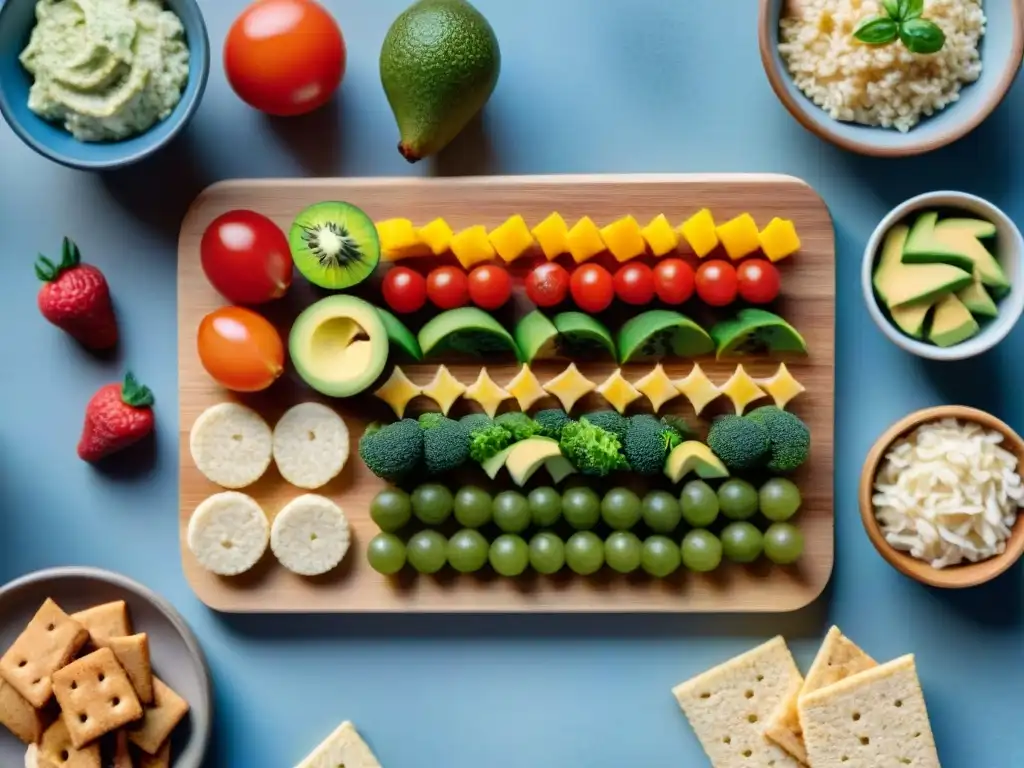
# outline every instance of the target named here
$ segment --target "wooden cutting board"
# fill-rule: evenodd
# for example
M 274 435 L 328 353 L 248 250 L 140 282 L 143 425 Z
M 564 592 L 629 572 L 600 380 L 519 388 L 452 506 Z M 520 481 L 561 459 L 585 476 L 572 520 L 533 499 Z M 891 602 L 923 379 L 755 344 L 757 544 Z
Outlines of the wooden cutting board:
M 241 180 L 216 184 L 199 195 L 183 222 L 179 246 L 178 286 L 180 402 L 180 540 L 184 571 L 197 596 L 212 609 L 228 612 L 525 612 L 722 612 L 791 611 L 809 603 L 824 590 L 833 566 L 834 321 L 835 317 L 834 240 L 830 215 L 822 199 L 803 180 L 779 175 L 606 175 L 414 179 Z M 786 361 L 791 371 L 808 389 L 789 407 L 810 425 L 813 457 L 795 476 L 805 499 L 796 521 L 806 537 L 806 552 L 798 566 L 783 568 L 764 562 L 748 567 L 724 564 L 715 574 L 701 576 L 681 571 L 665 581 L 603 572 L 589 579 L 565 573 L 547 579 L 529 575 L 512 581 L 487 574 L 383 577 L 366 565 L 365 546 L 378 531 L 368 515 L 369 501 L 384 485 L 361 464 L 355 445 L 367 421 L 388 418 L 389 408 L 368 394 L 346 401 L 327 401 L 303 386 L 291 370 L 264 394 L 241 396 L 223 390 L 203 371 L 196 350 L 196 331 L 203 316 L 225 302 L 203 277 L 199 249 L 202 232 L 215 217 L 237 207 L 265 213 L 286 231 L 297 213 L 306 206 L 323 200 L 345 200 L 360 206 L 375 220 L 404 216 L 419 225 L 443 215 L 455 229 L 479 223 L 492 227 L 518 212 L 532 225 L 557 209 L 569 222 L 588 214 L 600 225 L 630 213 L 643 223 L 662 212 L 677 224 L 702 207 L 710 208 L 719 222 L 748 211 L 762 227 L 774 216 L 794 219 L 804 247 L 797 255 L 780 263 L 783 279 L 782 295 L 774 307 L 806 337 L 809 357 Z M 340 477 L 319 491 L 340 503 L 353 526 L 353 545 L 343 564 L 334 572 L 313 580 L 292 575 L 277 563 L 270 552 L 252 572 L 229 580 L 205 572 L 185 546 L 188 519 L 200 501 L 220 490 L 197 471 L 189 453 L 189 431 L 196 418 L 211 405 L 234 398 L 259 410 L 271 425 L 287 407 L 310 399 L 328 402 L 346 419 L 352 434 L 352 457 Z M 273 466 L 259 482 L 244 491 L 257 499 L 270 517 L 301 491 L 284 482 Z M 288 296 L 264 312 L 286 337 L 293 317 L 316 298 L 298 275 Z M 707 426 L 680 396 L 662 410 L 683 415 L 703 433 Z M 699 362 L 713 381 L 723 384 L 735 369 L 735 363 Z M 415 382 L 426 383 L 437 370 L 437 362 L 402 367 Z M 778 362 L 756 358 L 743 363 L 753 377 L 772 375 Z M 481 364 L 448 366 L 467 385 L 475 379 Z M 615 368 L 611 363 L 580 366 L 597 383 Z M 517 366 L 487 366 L 497 383 L 508 383 Z M 685 376 L 693 362 L 673 359 L 665 367 L 672 378 Z M 551 361 L 534 367 L 543 382 L 565 366 Z M 629 365 L 623 372 L 631 381 L 650 370 L 651 365 Z M 597 396 L 591 395 L 583 409 L 609 407 Z M 729 406 L 723 398 L 713 412 Z

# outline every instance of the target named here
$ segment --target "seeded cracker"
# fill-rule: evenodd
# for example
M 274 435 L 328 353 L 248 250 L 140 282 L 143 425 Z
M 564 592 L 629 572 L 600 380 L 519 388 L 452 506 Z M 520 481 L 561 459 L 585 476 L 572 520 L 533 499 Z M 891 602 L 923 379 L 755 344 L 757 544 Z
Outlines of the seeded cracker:
M 66 726 L 63 719 L 58 718 L 45 732 L 40 743 L 37 756 L 37 762 L 40 768 L 53 766 L 53 768 L 101 768 L 101 761 L 100 744 L 94 743 L 81 749 L 76 749 L 73 745 Z
M 237 403 L 220 403 L 209 408 L 198 417 L 190 431 L 190 453 L 197 468 L 212 482 L 225 488 L 236 489 L 248 486 L 260 479 L 269 467 L 272 456 L 272 433 L 264 419 L 252 409 Z
M 250 496 L 234 491 L 228 491 L 213 495 L 202 502 L 193 513 L 188 525 L 187 542 L 190 550 L 202 566 L 213 573 L 225 576 L 238 575 L 252 568 L 263 556 L 269 542 L 269 523 L 261 507 Z
M 299 488 L 314 490 L 325 485 L 340 473 L 350 454 L 350 439 L 349 432 L 342 418 L 330 408 L 319 403 L 310 402 L 297 405 L 289 409 L 276 424 L 273 433 L 273 456 L 278 469 L 284 479 Z
M 345 721 L 334 732 L 297 766 L 297 768 L 336 768 L 340 765 L 346 768 L 381 768 L 380 764 L 368 746 L 362 739 L 351 722 Z
M 278 560 L 289 570 L 299 575 L 312 576 L 328 572 L 340 563 L 350 547 L 350 529 L 347 519 L 340 507 L 325 497 L 313 494 L 305 494 L 295 499 L 283 508 L 275 517 L 271 532 L 271 548 Z
M 142 717 L 142 707 L 125 672 L 109 648 L 102 648 L 53 673 L 53 689 L 72 743 L 76 748 L 80 749 L 122 726 Z

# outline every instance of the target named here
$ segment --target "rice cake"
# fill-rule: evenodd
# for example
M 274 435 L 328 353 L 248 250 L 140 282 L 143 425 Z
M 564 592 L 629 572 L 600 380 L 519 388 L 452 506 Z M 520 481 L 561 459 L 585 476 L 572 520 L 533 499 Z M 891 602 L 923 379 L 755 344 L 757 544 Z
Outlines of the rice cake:
M 272 432 L 265 420 L 254 410 L 238 403 L 224 402 L 210 407 L 197 418 L 190 431 L 190 452 L 197 469 L 212 482 L 229 489 L 238 489 L 253 484 L 263 476 L 272 461 Z
M 335 768 L 340 765 L 349 768 L 381 768 L 380 764 L 366 743 L 360 736 L 351 722 L 345 721 L 307 757 L 296 768 Z
M 334 569 L 343 559 L 349 548 L 351 535 L 348 521 L 341 508 L 331 500 L 315 494 L 305 494 L 289 502 L 275 517 L 271 531 L 271 549 L 283 566 L 294 573 L 304 576 L 317 576 Z
M 340 473 L 349 457 L 350 449 L 350 438 L 348 429 L 343 419 L 332 409 L 320 403 L 309 402 L 296 405 L 286 411 L 278 421 L 273 430 L 273 457 L 279 472 L 286 481 L 299 488 L 312 491 L 325 485 Z

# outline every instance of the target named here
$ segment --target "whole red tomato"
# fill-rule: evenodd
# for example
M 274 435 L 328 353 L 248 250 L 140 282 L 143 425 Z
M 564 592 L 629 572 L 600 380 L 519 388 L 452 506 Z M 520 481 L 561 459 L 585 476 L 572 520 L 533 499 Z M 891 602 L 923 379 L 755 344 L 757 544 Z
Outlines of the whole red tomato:
M 508 272 L 500 266 L 494 265 L 485 265 L 474 268 L 468 275 L 468 289 L 470 300 L 477 306 L 486 310 L 495 310 L 505 304 L 511 296 L 512 286 L 511 278 Z
M 327 103 L 342 81 L 346 66 L 346 47 L 340 28 L 328 11 L 312 0 L 259 0 L 244 10 L 229 30 L 224 47 L 224 65 L 229 83 L 241 99 L 258 110 L 276 116 L 292 116 L 308 113 Z
M 737 269 L 738 287 L 738 292 L 741 298 L 753 304 L 766 304 L 774 300 L 779 294 L 781 286 L 781 280 L 779 272 L 775 265 L 767 260 L 758 258 L 742 262 Z
M 659 261 L 654 269 L 654 285 L 655 293 L 662 302 L 672 305 L 677 305 L 686 302 L 693 295 L 695 279 L 694 270 L 686 261 L 676 258 L 667 258 Z
M 232 210 L 215 219 L 204 232 L 200 245 L 201 263 L 206 277 L 216 290 L 233 303 L 249 305 L 259 304 L 281 297 L 288 289 L 292 281 L 293 265 L 287 240 L 284 234 L 269 218 L 250 210 Z
M 715 259 L 702 264 L 697 271 L 695 280 L 697 296 L 708 305 L 719 307 L 729 305 L 736 299 L 738 287 L 736 270 L 731 263 L 721 260 Z
M 440 309 L 447 310 L 465 306 L 469 301 L 469 292 L 468 281 L 465 273 L 454 267 L 446 266 L 432 270 L 427 277 L 427 295 L 431 302 Z
M 607 309 L 614 297 L 614 290 L 613 279 L 610 273 L 600 265 L 592 264 L 586 264 L 579 267 L 573 272 L 570 282 L 570 288 L 573 300 L 579 308 L 589 313 L 597 313 Z
M 653 300 L 655 293 L 655 284 L 653 271 L 647 265 L 640 263 L 632 263 L 621 267 L 614 275 L 614 290 L 619 299 L 629 305 L 644 305 L 649 303 Z
M 559 264 L 552 262 L 546 262 L 533 269 L 528 275 L 525 282 L 527 295 L 531 302 L 538 307 L 551 307 L 562 303 L 569 293 L 570 276 L 567 270 Z
M 403 314 L 415 312 L 422 308 L 426 302 L 427 296 L 427 287 L 425 278 L 419 273 L 406 267 L 394 267 L 387 272 L 382 282 L 382 293 L 385 301 L 391 309 L 397 313 Z

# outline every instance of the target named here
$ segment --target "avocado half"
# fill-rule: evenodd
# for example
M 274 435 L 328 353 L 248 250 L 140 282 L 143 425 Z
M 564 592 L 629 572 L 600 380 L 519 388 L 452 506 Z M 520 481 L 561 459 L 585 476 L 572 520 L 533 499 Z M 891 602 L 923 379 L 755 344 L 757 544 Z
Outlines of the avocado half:
M 797 330 L 780 316 L 766 310 L 755 308 L 746 308 L 740 310 L 735 318 L 720 322 L 711 328 L 710 335 L 715 344 L 717 359 L 765 353 L 807 355 L 807 348 L 805 340 Z
M 369 388 L 383 371 L 388 358 L 389 346 L 387 330 L 376 308 L 364 300 L 352 296 L 338 295 L 325 298 L 311 305 L 298 316 L 293 325 L 289 337 L 289 352 L 293 365 L 300 376 L 310 387 L 324 395 L 341 398 L 355 395 Z

